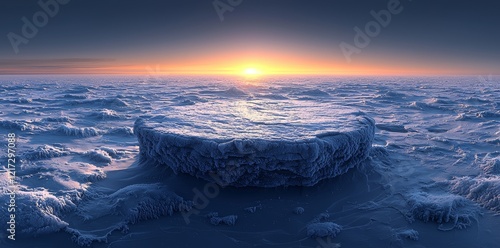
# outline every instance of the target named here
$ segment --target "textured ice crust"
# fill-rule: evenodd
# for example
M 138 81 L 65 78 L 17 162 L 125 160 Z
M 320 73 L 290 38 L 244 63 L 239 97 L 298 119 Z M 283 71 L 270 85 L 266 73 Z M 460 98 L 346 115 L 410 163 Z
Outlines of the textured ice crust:
M 453 179 L 450 183 L 450 187 L 452 192 L 462 195 L 467 198 L 476 202 L 482 206 L 493 211 L 498 214 L 500 214 L 500 176 L 496 176 L 474 178 L 470 177 L 461 177 Z
M 45 190 L 34 190 L 30 192 L 24 191 L 16 191 L 15 195 L 16 201 L 15 220 L 16 226 L 20 227 L 18 233 L 24 236 L 27 235 L 34 236 L 49 233 L 56 232 L 68 226 L 69 224 L 60 218 L 62 213 L 70 210 L 74 210 L 76 206 L 73 202 L 74 199 L 69 199 L 72 197 L 58 197 Z M 11 198 L 10 190 L 6 188 L 0 187 L 0 200 L 3 204 L 9 202 Z M 9 221 L 9 216 L 14 212 L 8 212 L 8 207 L 2 207 L 0 210 L 0 220 L 3 224 Z
M 405 229 L 407 230 L 398 231 L 395 235 L 396 239 L 400 241 L 404 239 L 410 239 L 408 240 L 418 241 L 419 239 L 419 232 L 413 229 Z
M 187 173 L 194 176 L 223 185 L 268 187 L 297 185 L 302 186 L 311 186 L 323 179 L 337 176 L 346 172 L 368 157 L 374 136 L 375 123 L 371 118 L 363 116 L 348 124 L 354 126 L 350 131 L 340 132 L 328 132 L 296 140 L 276 139 L 240 138 L 232 139 L 197 137 L 165 131 L 147 123 L 143 119 L 139 119 L 135 122 L 134 131 L 138 138 L 140 149 L 140 160 L 168 166 L 175 172 Z
M 411 194 L 407 202 L 410 208 L 407 214 L 410 221 L 417 219 L 427 222 L 435 222 L 439 224 L 438 230 L 447 231 L 455 228 L 462 229 L 469 227 L 477 218 L 480 214 L 479 208 L 463 197 L 450 194 L 440 195 L 434 195 L 422 192 Z
M 235 225 L 238 218 L 238 216 L 236 215 L 229 215 L 224 217 L 212 216 L 210 219 L 210 223 L 213 225 L 219 225 L 223 224 L 225 225 L 234 226 Z
M 332 222 L 324 222 L 320 223 L 313 223 L 308 225 L 307 228 L 307 235 L 310 237 L 326 237 L 330 236 L 331 237 L 335 237 L 341 232 L 342 228 L 342 226 Z

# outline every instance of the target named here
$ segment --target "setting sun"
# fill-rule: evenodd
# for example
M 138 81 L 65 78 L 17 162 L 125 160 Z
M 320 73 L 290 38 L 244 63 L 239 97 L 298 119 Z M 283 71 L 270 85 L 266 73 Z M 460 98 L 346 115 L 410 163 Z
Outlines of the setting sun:
M 257 75 L 261 74 L 261 71 L 257 69 L 253 68 L 248 68 L 244 70 L 244 74 L 249 75 Z

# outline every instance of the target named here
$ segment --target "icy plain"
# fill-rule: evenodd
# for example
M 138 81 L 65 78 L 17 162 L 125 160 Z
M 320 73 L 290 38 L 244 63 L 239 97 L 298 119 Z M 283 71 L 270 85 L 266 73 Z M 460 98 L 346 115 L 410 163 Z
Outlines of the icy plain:
M 221 77 L 167 77 L 1 76 L 0 81 L 0 124 L 1 146 L 6 148 L 8 132 L 17 135 L 16 198 L 16 241 L 7 240 L 7 231 L 0 232 L 0 247 L 137 247 L 145 244 L 149 247 L 243 247 L 494 247 L 500 242 L 498 233 L 500 221 L 500 88 L 497 78 L 485 80 L 478 77 L 392 78 L 309 77 L 305 78 L 267 77 L 256 79 Z M 242 187 L 247 185 L 258 186 L 257 181 L 232 181 L 249 177 L 245 174 L 227 175 L 228 181 L 220 183 L 181 173 L 176 174 L 153 156 L 140 141 L 141 130 L 160 123 L 164 131 L 212 141 L 226 138 L 290 142 L 358 131 L 363 120 L 374 120 L 375 134 L 367 141 L 372 148 L 352 157 L 351 169 L 306 183 L 290 183 L 270 176 L 266 182 L 274 188 Z M 0 202 L 8 202 L 9 175 L 0 173 Z M 8 214 L 7 206 L 0 206 L 0 230 L 7 229 Z M 260 147 L 239 142 L 231 144 L 241 152 L 249 152 Z M 280 172 L 279 175 L 306 176 L 308 171 Z M 186 154 L 186 160 L 199 167 L 199 160 Z M 3 166 L 7 158 L 5 148 L 0 153 Z M 253 156 L 244 156 L 249 165 Z M 263 171 L 262 175 L 274 175 Z

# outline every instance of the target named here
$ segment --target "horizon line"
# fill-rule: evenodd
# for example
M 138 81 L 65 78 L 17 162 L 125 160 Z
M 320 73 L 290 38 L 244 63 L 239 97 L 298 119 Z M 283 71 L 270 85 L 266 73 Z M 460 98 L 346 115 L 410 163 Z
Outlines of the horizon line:
M 199 72 L 193 73 L 124 73 L 118 72 L 98 73 L 40 73 L 34 72 L 32 73 L 0 73 L 0 76 L 140 76 L 157 77 L 180 76 L 232 76 L 239 77 L 260 78 L 270 76 L 341 76 L 339 77 L 346 76 L 348 77 L 353 76 L 364 76 L 373 77 L 377 76 L 384 77 L 402 77 L 417 76 L 421 77 L 444 76 L 452 77 L 457 76 L 457 77 L 476 76 L 500 76 L 500 74 L 492 73 L 481 74 L 481 73 L 474 74 L 468 73 L 419 73 L 415 74 L 409 73 L 408 74 L 402 73 L 373 74 L 355 73 L 347 73 L 343 74 L 335 73 L 265 73 L 257 75 L 245 75 L 241 73 L 201 73 Z

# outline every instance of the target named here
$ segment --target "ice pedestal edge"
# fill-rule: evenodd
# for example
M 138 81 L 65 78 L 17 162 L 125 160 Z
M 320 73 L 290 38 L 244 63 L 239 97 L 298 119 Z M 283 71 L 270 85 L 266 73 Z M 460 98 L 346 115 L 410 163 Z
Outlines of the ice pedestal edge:
M 240 187 L 247 186 L 265 187 L 286 186 L 311 186 L 326 178 L 330 178 L 343 174 L 367 158 L 374 138 L 375 126 L 374 120 L 366 116 L 358 117 L 355 130 L 344 132 L 326 132 L 311 138 L 296 140 L 234 139 L 213 139 L 201 137 L 184 135 L 156 130 L 143 119 L 136 120 L 133 132 L 137 135 L 140 148 L 139 160 L 161 166 L 168 166 L 176 173 L 186 173 L 224 186 L 228 185 Z

